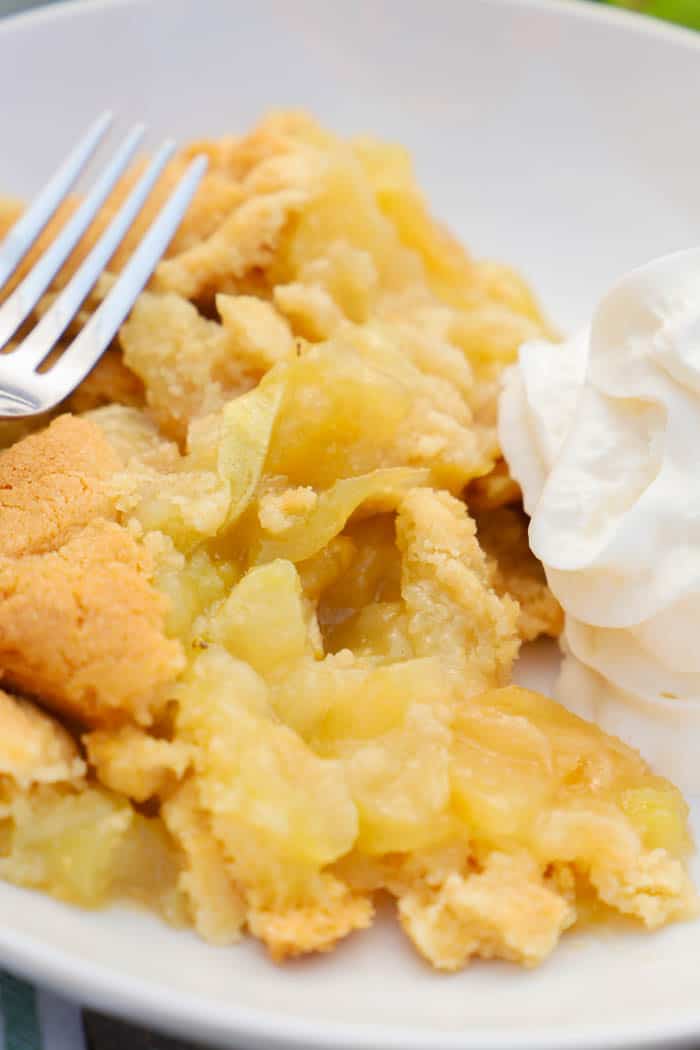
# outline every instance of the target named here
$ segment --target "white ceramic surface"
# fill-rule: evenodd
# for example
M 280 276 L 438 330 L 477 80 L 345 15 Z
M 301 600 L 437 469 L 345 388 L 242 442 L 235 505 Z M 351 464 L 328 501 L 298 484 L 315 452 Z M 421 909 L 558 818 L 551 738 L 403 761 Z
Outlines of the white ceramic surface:
M 700 238 L 700 140 L 696 101 L 700 94 L 700 37 L 570 0 L 294 0 L 85 0 L 0 24 L 0 188 L 26 195 L 38 186 L 71 138 L 105 105 L 116 109 L 122 122 L 144 117 L 155 135 L 194 136 L 243 129 L 270 106 L 304 105 L 342 131 L 373 131 L 409 145 L 435 208 L 478 253 L 511 261 L 530 275 L 555 319 L 565 328 L 579 324 L 614 276 L 657 254 L 689 246 Z M 331 956 L 277 970 L 254 944 L 218 951 L 136 912 L 80 913 L 33 894 L 0 885 L 0 962 L 93 1005 L 203 1040 L 259 1050 L 362 1048 L 366 1050 L 529 1050 L 663 1046 L 700 1038 L 700 924 L 679 926 L 648 938 L 622 932 L 569 936 L 550 962 L 533 974 L 499 964 L 476 965 L 456 977 L 435 976 L 415 958 L 388 917 Z M 556 652 L 547 646 L 529 654 L 521 673 L 546 689 L 556 668 Z

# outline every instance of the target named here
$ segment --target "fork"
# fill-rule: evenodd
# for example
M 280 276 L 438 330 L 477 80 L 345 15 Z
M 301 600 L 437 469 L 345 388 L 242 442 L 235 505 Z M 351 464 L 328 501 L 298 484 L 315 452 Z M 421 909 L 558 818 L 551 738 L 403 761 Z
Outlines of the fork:
M 51 411 L 79 386 L 110 344 L 179 226 L 206 168 L 208 160 L 203 155 L 194 158 L 99 307 L 52 366 L 44 371 L 38 370 L 58 342 L 127 233 L 174 152 L 176 144 L 166 140 L 107 227 L 71 279 L 27 337 L 10 351 L 3 350 L 33 311 L 68 257 L 77 245 L 134 156 L 146 128 L 137 124 L 130 131 L 83 201 L 33 267 L 0 307 L 0 418 L 19 418 Z M 107 112 L 95 122 L 0 244 L 0 290 L 4 287 L 80 175 L 104 137 L 113 117 Z

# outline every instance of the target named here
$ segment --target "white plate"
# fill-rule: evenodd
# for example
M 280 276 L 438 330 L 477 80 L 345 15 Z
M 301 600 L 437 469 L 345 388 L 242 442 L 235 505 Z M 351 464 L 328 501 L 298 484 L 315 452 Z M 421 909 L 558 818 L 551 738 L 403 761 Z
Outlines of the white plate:
M 596 297 L 618 273 L 659 253 L 688 246 L 700 237 L 700 37 L 571 0 L 355 0 L 341 4 L 322 0 L 169 0 L 106 2 L 91 0 L 2 23 L 0 36 L 0 187 L 25 194 L 35 189 L 69 143 L 102 107 L 112 106 L 125 121 L 143 117 L 156 135 L 198 136 L 245 129 L 267 106 L 306 105 L 339 130 L 375 132 L 407 143 L 436 210 L 479 252 L 511 261 L 530 274 L 557 321 L 566 327 L 585 319 Z M 270 1050 L 283 1047 L 448 1050 L 642 1047 L 700 1036 L 700 924 L 679 926 L 651 937 L 615 934 L 568 936 L 551 961 L 534 974 L 498 964 L 477 965 L 454 977 L 436 976 L 416 959 L 389 918 L 328 957 L 277 970 L 254 944 L 218 951 L 137 912 L 80 913 L 33 894 L 0 885 L 0 962 L 88 1003 L 204 1040 Z M 530 675 L 545 688 L 557 661 L 552 649 L 531 656 Z

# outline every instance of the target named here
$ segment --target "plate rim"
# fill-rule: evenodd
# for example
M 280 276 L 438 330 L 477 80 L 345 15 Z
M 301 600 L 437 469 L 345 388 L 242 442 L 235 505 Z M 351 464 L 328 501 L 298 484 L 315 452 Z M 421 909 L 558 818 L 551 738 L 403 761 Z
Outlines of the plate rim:
M 205 1045 L 219 1045 L 235 1036 L 249 1050 L 330 1050 L 485 1050 L 513 1050 L 516 1037 L 518 1050 L 661 1050 L 660 1037 L 666 1050 L 685 1045 L 700 1034 L 700 1010 L 687 1010 L 664 1023 L 663 1033 L 642 1023 L 595 1022 L 575 1031 L 537 1028 L 519 1033 L 495 1033 L 492 1028 L 472 1026 L 462 1031 L 427 1030 L 418 1033 L 412 1028 L 390 1025 L 308 1020 L 246 1006 L 206 1002 L 206 1019 L 201 1015 L 201 997 L 174 993 L 167 985 L 157 980 L 147 984 L 102 964 L 81 960 L 33 935 L 0 929 L 0 950 L 3 967 L 85 1007 L 92 1008 L 181 1037 L 186 1035 Z M 38 895 L 35 891 L 13 886 L 12 891 L 22 895 Z M 189 1004 L 200 1004 L 193 1012 Z
M 623 25 L 632 33 L 667 38 L 700 51 L 700 31 L 650 15 L 589 0 L 575 4 L 568 0 L 478 0 L 481 4 L 498 5 L 505 8 L 530 8 L 536 10 L 557 12 L 573 20 Z M 6 15 L 0 15 L 0 36 L 23 29 L 28 25 L 78 16 L 82 19 L 113 8 L 145 7 L 160 0 L 92 0 L 88 6 L 81 0 L 43 0 L 43 5 L 24 11 L 16 11 Z M 198 0 L 169 0 L 184 6 L 196 7 Z M 400 7 L 400 0 L 384 0 L 396 3 Z
M 470 1027 L 461 1031 L 422 1031 L 390 1025 L 311 1020 L 235 1004 L 206 1003 L 206 1017 L 202 1017 L 202 996 L 173 993 L 169 986 L 157 980 L 146 983 L 103 964 L 85 961 L 69 951 L 47 944 L 41 937 L 0 927 L 0 962 L 2 967 L 80 1004 L 179 1035 L 218 1045 L 234 1037 L 259 1050 L 368 1050 L 484 1050 L 513 1050 L 514 1033 L 499 1033 L 488 1027 Z M 676 1014 L 651 1032 L 644 1022 L 593 1022 L 577 1032 L 535 1028 L 517 1035 L 518 1050 L 659 1050 L 659 1038 L 668 1050 L 700 1037 L 700 1005 Z M 630 33 L 665 39 L 700 53 L 700 32 L 610 6 L 566 0 L 479 0 L 508 9 L 522 8 L 555 13 L 570 20 L 622 26 Z M 90 0 L 61 0 L 29 11 L 12 13 L 0 19 L 0 39 L 31 29 L 35 25 L 75 18 L 86 21 L 114 8 L 147 8 L 160 0 Z M 169 0 L 193 8 L 199 0 Z M 34 891 L 11 886 L 14 892 L 34 896 Z

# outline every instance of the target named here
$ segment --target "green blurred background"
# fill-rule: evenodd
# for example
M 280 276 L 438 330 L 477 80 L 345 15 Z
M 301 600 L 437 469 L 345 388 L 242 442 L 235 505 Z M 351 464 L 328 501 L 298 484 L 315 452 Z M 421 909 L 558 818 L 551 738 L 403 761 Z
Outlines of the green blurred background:
M 700 0 L 598 0 L 600 2 L 637 11 L 700 30 Z

